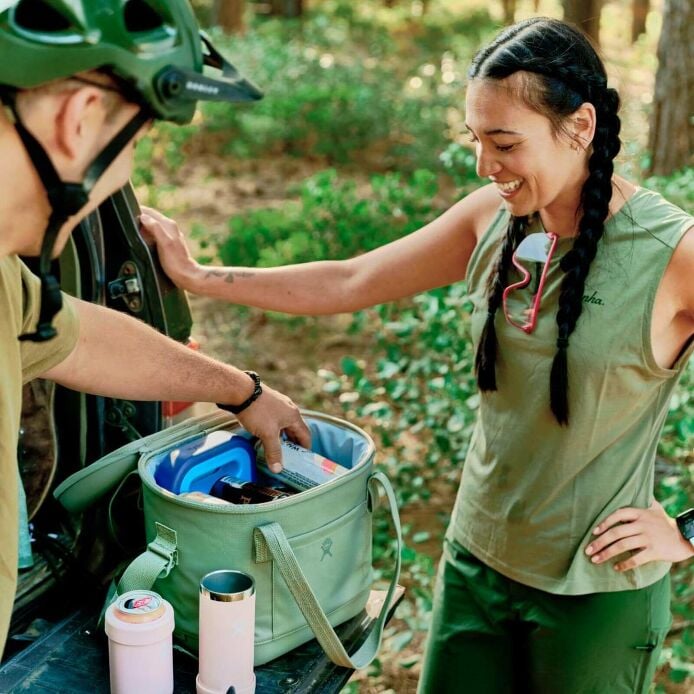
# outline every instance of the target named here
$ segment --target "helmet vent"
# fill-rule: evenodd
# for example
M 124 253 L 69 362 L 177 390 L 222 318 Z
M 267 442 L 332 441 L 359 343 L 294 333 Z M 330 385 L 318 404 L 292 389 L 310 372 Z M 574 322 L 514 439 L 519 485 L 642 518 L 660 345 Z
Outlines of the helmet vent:
M 14 19 L 17 25 L 30 31 L 41 32 L 60 32 L 77 29 L 70 20 L 70 19 L 43 0 L 22 0 L 15 6 Z
M 158 29 L 165 25 L 165 19 L 145 0 L 128 0 L 125 5 L 124 10 L 124 17 L 126 29 L 132 33 L 143 32 L 147 32 Z

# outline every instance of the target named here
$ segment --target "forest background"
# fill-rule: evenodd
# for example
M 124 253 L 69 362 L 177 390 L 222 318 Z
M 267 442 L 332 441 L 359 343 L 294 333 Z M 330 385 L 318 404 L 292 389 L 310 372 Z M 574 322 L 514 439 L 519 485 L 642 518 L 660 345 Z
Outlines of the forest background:
M 694 8 L 685 0 L 537 0 L 278 0 L 255 2 L 198 0 L 193 3 L 201 21 L 240 70 L 265 90 L 265 100 L 251 106 L 206 105 L 187 128 L 160 124 L 139 147 L 134 182 L 140 200 L 174 217 L 188 233 L 195 254 L 206 263 L 264 266 L 350 256 L 373 248 L 421 227 L 480 184 L 463 124 L 465 72 L 472 56 L 503 24 L 536 14 L 574 19 L 599 41 L 612 84 L 622 93 L 622 148 L 616 170 L 690 211 L 694 200 L 693 142 Z M 264 379 L 305 407 L 339 415 L 365 428 L 377 441 L 377 462 L 395 482 L 407 544 L 402 554 L 406 598 L 388 628 L 381 655 L 366 672 L 356 674 L 345 691 L 414 693 L 431 609 L 435 570 L 478 403 L 469 338 L 469 310 L 464 283 L 352 315 L 303 319 L 267 313 L 192 297 L 197 337 L 206 353 L 259 371 Z M 672 515 L 694 504 L 694 368 L 690 364 L 673 399 L 657 461 L 657 496 Z M 654 692 L 694 693 L 694 561 L 673 569 L 673 626 L 662 654 Z M 387 576 L 393 553 L 387 521 L 379 516 L 373 546 L 379 572 Z

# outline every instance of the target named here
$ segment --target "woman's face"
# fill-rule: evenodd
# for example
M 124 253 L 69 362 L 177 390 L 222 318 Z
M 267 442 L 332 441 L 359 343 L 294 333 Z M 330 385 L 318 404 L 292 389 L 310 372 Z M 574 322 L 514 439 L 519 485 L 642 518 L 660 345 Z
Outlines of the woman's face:
M 577 208 L 583 183 L 588 175 L 586 153 L 565 134 L 554 134 L 550 120 L 524 104 L 510 87 L 513 76 L 502 81 L 475 79 L 468 86 L 466 102 L 466 122 L 476 149 L 478 175 L 493 182 L 510 212 L 517 217 L 538 211 L 555 208 L 559 210 L 565 207 L 573 213 Z

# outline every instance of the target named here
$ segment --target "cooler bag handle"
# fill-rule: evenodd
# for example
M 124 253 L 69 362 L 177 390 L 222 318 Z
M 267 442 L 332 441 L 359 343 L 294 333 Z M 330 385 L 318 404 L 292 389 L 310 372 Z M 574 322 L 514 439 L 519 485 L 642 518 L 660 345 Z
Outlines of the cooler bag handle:
M 132 590 L 151 590 L 156 580 L 167 576 L 178 562 L 177 536 L 176 531 L 156 521 L 156 536 L 148 545 L 146 550 L 130 562 L 119 581 L 111 580 L 98 622 L 99 626 L 103 626 L 106 610 L 116 600 L 118 596 Z
M 147 549 L 130 563 L 117 584 L 117 596 L 131 590 L 142 589 L 150 589 L 158 578 L 166 577 L 178 562 L 177 551 L 177 535 L 175 531 L 160 523 L 155 522 L 157 535 L 148 545 Z
M 400 574 L 402 537 L 396 499 L 389 480 L 382 472 L 376 471 L 370 477 L 368 483 L 369 492 L 378 485 L 383 489 L 388 500 L 391 519 L 396 532 L 397 548 L 395 568 L 388 591 L 379 615 L 366 640 L 352 656 L 348 654 L 327 618 L 299 565 L 292 549 L 280 524 L 275 522 L 256 527 L 256 531 L 262 535 L 272 558 L 284 579 L 297 604 L 324 651 L 334 664 L 353 669 L 361 669 L 367 667 L 376 656 L 380 646 L 383 630 Z

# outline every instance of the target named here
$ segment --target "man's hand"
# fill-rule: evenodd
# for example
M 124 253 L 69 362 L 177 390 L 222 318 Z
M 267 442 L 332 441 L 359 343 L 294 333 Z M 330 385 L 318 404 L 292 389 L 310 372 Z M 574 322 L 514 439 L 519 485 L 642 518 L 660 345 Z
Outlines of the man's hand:
M 283 431 L 292 440 L 304 447 L 310 449 L 311 443 L 311 436 L 310 431 L 300 414 L 298 407 L 286 396 L 263 384 L 263 392 L 257 400 L 236 417 L 247 431 L 260 438 L 263 444 L 266 458 L 270 468 L 274 473 L 282 470 L 282 459 L 280 443 L 280 435 Z
M 156 210 L 143 205 L 140 220 L 142 234 L 146 241 L 155 243 L 158 250 L 158 256 L 163 268 L 172 281 L 178 286 L 184 289 L 192 290 L 195 278 L 202 272 L 202 268 L 191 255 L 187 246 L 185 238 L 175 221 L 165 216 Z
M 632 556 L 615 564 L 614 569 L 620 572 L 626 571 L 653 561 L 679 562 L 694 556 L 694 548 L 680 533 L 675 520 L 668 516 L 660 503 L 655 500 L 649 509 L 629 508 L 619 509 L 600 522 L 592 533 L 598 537 L 587 546 L 585 551 L 594 563 L 599 564 L 626 552 L 633 552 Z

